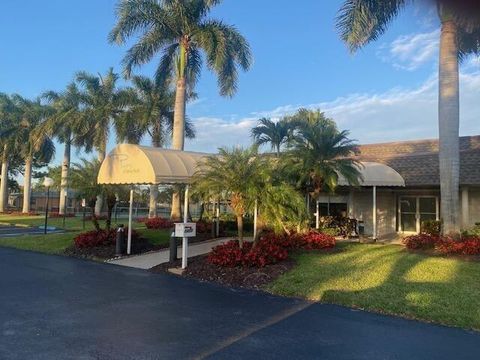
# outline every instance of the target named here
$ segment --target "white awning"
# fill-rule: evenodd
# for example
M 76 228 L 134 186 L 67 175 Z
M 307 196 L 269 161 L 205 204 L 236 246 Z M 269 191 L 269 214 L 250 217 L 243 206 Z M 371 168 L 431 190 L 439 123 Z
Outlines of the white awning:
M 398 187 L 405 187 L 405 182 L 402 176 L 396 171 L 390 167 L 386 165 L 380 163 L 370 162 L 362 162 L 361 165 L 362 165 L 359 169 L 363 177 L 363 180 L 360 185 L 363 186 L 375 186 Z M 343 186 L 351 186 L 344 177 L 340 176 L 339 177 L 338 185 Z
M 128 144 L 120 144 L 111 151 L 102 164 L 98 176 L 98 184 L 105 184 L 129 185 L 140 184 L 185 184 L 190 182 L 192 177 L 196 171 L 198 164 L 210 154 L 165 149 L 150 147 Z

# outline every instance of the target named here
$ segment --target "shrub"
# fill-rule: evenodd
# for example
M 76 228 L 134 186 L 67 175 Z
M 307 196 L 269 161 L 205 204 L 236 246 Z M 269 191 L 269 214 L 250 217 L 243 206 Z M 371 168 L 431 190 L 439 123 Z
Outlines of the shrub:
M 463 232 L 462 235 L 463 236 L 468 238 L 469 237 L 480 237 L 480 225 L 477 223 L 474 227 L 470 229 Z
M 214 247 L 208 256 L 207 260 L 212 264 L 228 267 L 247 266 L 263 267 L 287 259 L 289 250 L 296 249 L 310 250 L 331 248 L 335 246 L 336 242 L 334 237 L 329 235 L 312 231 L 306 234 L 280 235 L 271 232 L 267 232 L 262 235 L 254 248 L 251 242 L 245 242 L 242 249 L 239 248 L 238 241 L 230 241 L 221 245 Z
M 267 265 L 276 263 L 287 258 L 289 252 L 274 241 L 265 239 L 261 239 L 254 248 L 252 243 L 246 242 L 244 243 L 243 248 L 240 249 L 238 241 L 231 241 L 214 247 L 208 256 L 207 261 L 212 264 L 226 267 L 247 266 L 263 267 Z
M 97 230 L 90 231 L 77 235 L 74 240 L 75 247 L 80 248 L 88 248 L 100 246 L 110 246 L 115 244 L 116 236 L 116 229 L 112 229 L 108 231 L 106 230 L 95 231 Z M 138 232 L 132 229 L 132 241 L 138 240 L 140 236 Z M 125 234 L 127 234 L 128 228 L 125 229 Z
M 421 233 L 424 234 L 435 236 L 439 236 L 441 232 L 441 221 L 431 220 L 426 220 L 428 221 L 423 221 L 421 225 Z
M 149 229 L 169 229 L 173 227 L 174 223 L 170 220 L 159 217 L 155 217 L 157 218 L 146 219 L 145 222 L 145 226 Z
M 415 235 L 412 235 L 407 237 L 403 239 L 403 242 L 407 248 L 408 249 L 412 250 L 419 249 L 432 249 L 436 246 L 434 245 L 439 242 L 439 238 L 440 237 L 427 234 L 419 234 Z
M 468 237 L 461 240 L 456 240 L 450 237 L 444 237 L 436 244 L 436 248 L 439 252 L 443 254 L 462 255 L 480 255 L 480 237 Z

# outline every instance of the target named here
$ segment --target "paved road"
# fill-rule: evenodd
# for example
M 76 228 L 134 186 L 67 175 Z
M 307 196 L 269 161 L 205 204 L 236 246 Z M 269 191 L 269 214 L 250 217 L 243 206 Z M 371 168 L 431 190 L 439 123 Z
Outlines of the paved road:
M 331 305 L 311 304 L 297 300 L 275 297 L 247 291 L 236 291 L 171 276 L 147 273 L 141 270 L 0 248 L 0 359 L 173 359 L 196 358 L 229 359 L 478 359 L 480 352 L 480 334 L 357 311 Z
M 17 236 L 30 234 L 31 235 L 44 234 L 44 229 L 39 227 L 21 227 L 6 225 L 0 225 L 0 238 L 3 237 L 13 237 Z M 64 231 L 60 229 L 58 229 L 53 230 L 51 229 L 47 231 L 49 234 L 54 233 L 60 233 Z

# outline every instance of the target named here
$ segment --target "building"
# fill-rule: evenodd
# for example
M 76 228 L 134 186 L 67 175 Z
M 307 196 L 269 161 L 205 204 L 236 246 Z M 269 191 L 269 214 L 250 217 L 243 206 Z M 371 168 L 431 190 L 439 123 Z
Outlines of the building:
M 404 186 L 397 184 L 379 184 L 375 186 L 364 185 L 360 187 L 340 186 L 336 194 L 332 195 L 323 194 L 318 198 L 320 215 L 337 215 L 346 214 L 351 218 L 356 219 L 364 228 L 365 234 L 381 238 L 397 233 L 418 233 L 422 222 L 426 220 L 437 220 L 441 218 L 440 209 L 440 186 L 438 148 L 438 140 L 420 140 L 377 144 L 361 145 L 355 159 L 366 164 L 380 164 L 399 174 L 404 181 Z M 480 221 L 480 136 L 460 137 L 460 191 L 461 225 L 463 229 L 470 228 Z

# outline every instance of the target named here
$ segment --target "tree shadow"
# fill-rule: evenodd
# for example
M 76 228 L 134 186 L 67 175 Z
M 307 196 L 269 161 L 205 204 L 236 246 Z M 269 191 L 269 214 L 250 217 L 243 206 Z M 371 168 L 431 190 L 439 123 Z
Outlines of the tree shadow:
M 324 302 L 356 307 L 368 310 L 469 328 L 480 329 L 480 311 L 477 306 L 480 290 L 478 283 L 480 276 L 480 264 L 458 260 L 414 254 L 398 248 L 387 249 L 383 246 L 367 245 L 366 248 L 329 263 L 335 267 L 331 274 L 323 272 L 323 280 L 304 285 L 311 286 L 308 296 Z M 345 283 L 346 277 L 353 280 L 349 283 Z M 358 259 L 369 254 L 365 260 Z M 363 281 L 366 276 L 370 277 L 368 281 Z M 327 288 L 331 285 L 336 289 Z

